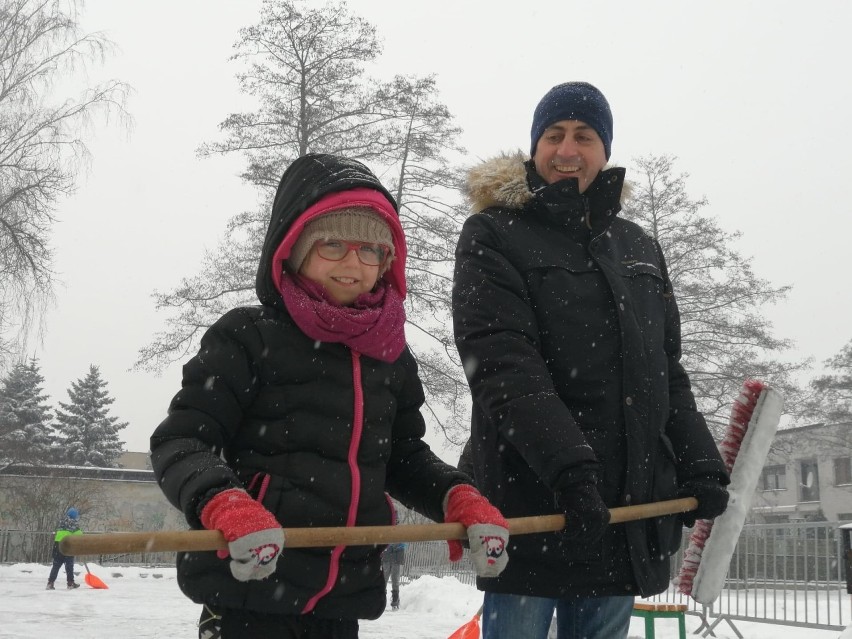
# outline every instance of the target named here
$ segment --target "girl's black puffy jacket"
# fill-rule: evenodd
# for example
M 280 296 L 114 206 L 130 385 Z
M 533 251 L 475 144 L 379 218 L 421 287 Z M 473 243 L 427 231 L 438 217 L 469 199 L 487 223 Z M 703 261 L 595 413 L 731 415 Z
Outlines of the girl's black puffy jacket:
M 294 162 L 282 178 L 261 256 L 256 286 L 261 305 L 234 309 L 217 321 L 202 337 L 199 353 L 184 366 L 182 388 L 171 402 L 168 415 L 151 437 L 152 462 L 159 484 L 169 500 L 184 513 L 191 528 L 202 528 L 198 517 L 207 500 L 221 490 L 242 486 L 255 495 L 265 485 L 263 503 L 285 528 L 344 526 L 351 508 L 356 512 L 356 525 L 391 525 L 393 515 L 385 492 L 436 521 L 443 521 L 442 498 L 450 487 L 468 479 L 438 459 L 422 439 L 426 427 L 419 411 L 424 398 L 416 364 L 408 348 L 395 362 L 387 363 L 363 356 L 338 343 L 318 343 L 301 332 L 287 312 L 269 274 L 272 255 L 292 223 L 308 206 L 327 193 L 365 186 L 379 190 L 393 203 L 393 199 L 362 164 L 321 155 L 308 155 Z M 312 612 L 323 618 L 377 618 L 385 607 L 385 589 L 380 570 L 382 546 L 292 549 L 284 547 L 275 574 L 265 580 L 240 582 L 231 577 L 228 560 L 219 559 L 214 552 L 181 553 L 178 558 L 178 583 L 186 595 L 213 608 L 238 608 L 273 614 L 301 614 L 309 601 L 329 585 L 332 589 L 319 598 Z M 357 428 L 359 410 L 363 410 L 362 428 Z

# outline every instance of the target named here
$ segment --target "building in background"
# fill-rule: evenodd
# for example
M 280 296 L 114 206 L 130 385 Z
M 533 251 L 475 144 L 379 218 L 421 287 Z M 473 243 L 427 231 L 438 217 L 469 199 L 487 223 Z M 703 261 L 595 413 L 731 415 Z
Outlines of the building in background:
M 152 471 L 152 466 L 150 456 L 150 452 L 123 452 L 117 460 L 117 463 L 120 468 Z
M 181 512 L 169 504 L 156 482 L 148 453 L 123 453 L 119 460 L 120 468 L 102 468 L 86 466 L 13 464 L 0 470 L 0 529 L 37 531 L 52 530 L 59 516 L 70 506 L 76 507 L 84 518 L 84 529 L 88 531 L 149 531 L 186 528 L 186 523 Z
M 757 523 L 774 523 L 816 521 L 852 521 L 852 423 L 817 424 L 781 430 L 777 434 L 763 470 L 752 506 L 752 520 Z

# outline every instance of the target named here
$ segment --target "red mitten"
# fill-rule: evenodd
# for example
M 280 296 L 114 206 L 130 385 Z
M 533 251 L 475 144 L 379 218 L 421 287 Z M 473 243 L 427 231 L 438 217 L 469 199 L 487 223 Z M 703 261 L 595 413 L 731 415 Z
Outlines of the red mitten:
M 228 542 L 228 551 L 219 551 L 219 556 L 224 559 L 229 553 L 231 557 L 230 569 L 234 577 L 242 582 L 252 579 L 263 579 L 274 572 L 277 560 L 284 545 L 284 533 L 274 515 L 259 503 L 250 497 L 246 491 L 239 489 L 229 489 L 216 494 L 202 509 L 200 520 L 206 529 L 213 530 L 220 530 Z
M 507 546 L 509 537 L 508 523 L 499 511 L 471 485 L 461 484 L 452 487 L 447 493 L 445 511 L 445 522 L 458 522 L 466 527 L 471 553 L 471 558 L 475 571 L 479 577 L 497 577 L 508 562 Z M 457 561 L 462 558 L 463 550 L 461 542 L 457 540 L 448 540 L 451 561 Z

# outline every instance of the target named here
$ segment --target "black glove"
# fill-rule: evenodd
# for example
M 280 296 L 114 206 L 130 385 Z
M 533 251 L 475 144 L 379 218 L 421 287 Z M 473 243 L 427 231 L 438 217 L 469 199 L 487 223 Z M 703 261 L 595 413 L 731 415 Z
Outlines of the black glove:
M 610 520 L 610 513 L 600 496 L 596 488 L 595 481 L 587 479 L 576 483 L 563 482 L 562 486 L 558 483 L 554 494 L 556 507 L 565 514 L 566 525 L 560 533 L 564 540 L 590 543 L 599 539 Z
M 696 510 L 680 514 L 681 520 L 686 527 L 692 527 L 698 519 L 712 519 L 722 514 L 727 506 L 729 494 L 726 488 L 722 485 L 717 477 L 707 477 L 695 478 L 688 480 L 679 488 L 678 493 L 679 497 L 695 497 L 698 501 L 698 506 Z

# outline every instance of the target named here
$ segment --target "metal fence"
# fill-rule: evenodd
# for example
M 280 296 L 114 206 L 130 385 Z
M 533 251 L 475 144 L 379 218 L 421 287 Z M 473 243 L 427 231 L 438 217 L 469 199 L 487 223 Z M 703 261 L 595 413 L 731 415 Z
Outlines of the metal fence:
M 649 599 L 687 604 L 690 614 L 699 615 L 707 624 L 706 637 L 718 623 L 727 622 L 741 638 L 733 622 L 740 620 L 833 630 L 843 629 L 851 620 L 850 597 L 846 592 L 843 543 L 837 522 L 796 524 L 766 524 L 745 526 L 737 545 L 721 595 L 712 606 L 705 608 L 678 592 L 675 585 L 670 585 L 667 591 Z M 408 583 L 424 575 L 440 577 L 451 576 L 468 585 L 476 583 L 466 552 L 462 561 L 450 564 L 446 542 L 420 542 L 408 544 L 405 563 L 401 572 L 402 584 Z M 0 562 L 51 563 L 53 533 L 0 530 Z M 102 555 L 91 560 L 101 565 L 174 565 L 174 553 L 142 553 L 118 555 Z M 676 576 L 689 533 L 685 531 L 681 550 L 672 560 L 672 580 Z
M 52 556 L 54 532 L 35 532 L 0 529 L 0 563 L 52 563 Z M 103 566 L 112 565 L 144 565 L 148 566 L 169 565 L 175 565 L 175 552 L 160 552 L 158 553 L 145 553 L 97 555 L 89 559 L 93 562 Z M 86 531 L 86 534 L 98 534 L 95 532 Z
M 672 582 L 666 592 L 649 599 L 689 605 L 689 613 L 698 615 L 708 623 L 705 635 L 722 622 L 728 623 L 738 636 L 742 637 L 733 622 L 739 620 L 830 630 L 842 630 L 852 618 L 849 595 L 846 591 L 843 542 L 836 522 L 797 523 L 745 525 L 738 541 L 721 594 L 711 606 L 705 608 L 688 597 L 677 592 L 677 588 Z M 679 553 L 672 561 L 672 580 L 677 575 L 688 536 L 687 530 Z
M 433 541 L 431 542 L 420 542 L 408 544 L 406 551 L 405 563 L 402 568 L 400 578 L 402 583 L 407 583 L 425 575 L 431 575 L 437 577 L 451 576 L 468 585 L 475 586 L 475 575 L 471 567 L 468 555 L 469 551 L 465 548 L 463 558 L 459 562 L 450 563 L 447 543 L 443 541 Z

